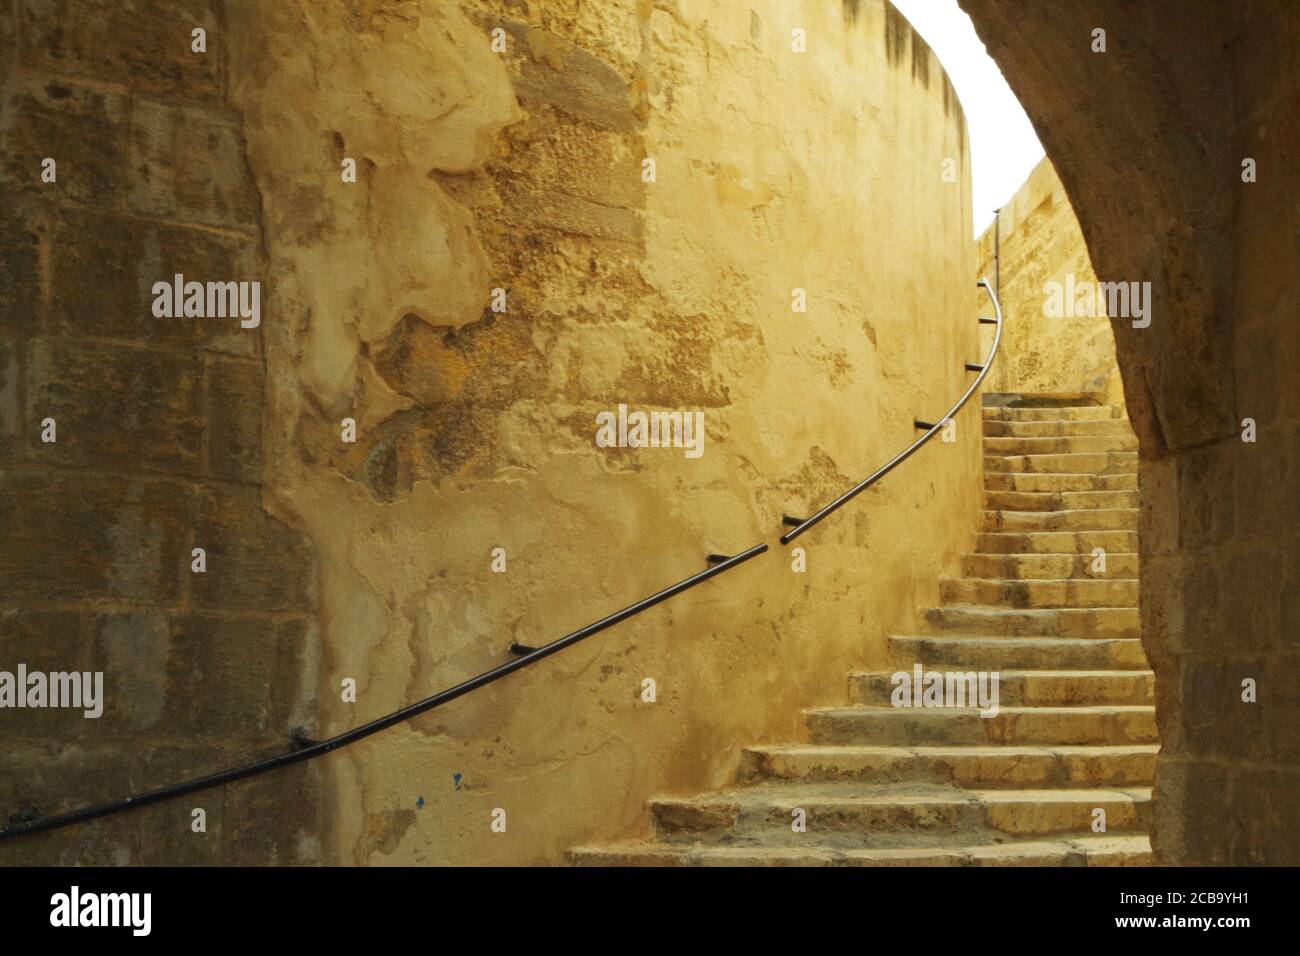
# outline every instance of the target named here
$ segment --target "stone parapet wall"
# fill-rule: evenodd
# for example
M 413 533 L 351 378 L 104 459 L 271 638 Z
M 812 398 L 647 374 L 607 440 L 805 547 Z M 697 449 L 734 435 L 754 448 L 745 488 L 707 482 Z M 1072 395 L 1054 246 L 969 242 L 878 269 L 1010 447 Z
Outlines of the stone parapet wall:
M 1090 394 L 1105 404 L 1124 404 L 1123 387 L 1115 355 L 1111 320 L 1106 314 L 1107 298 L 1098 294 L 1098 281 L 1072 207 L 1050 160 L 1044 157 L 1015 195 L 1001 209 L 1000 222 L 990 226 L 979 239 L 980 276 L 1000 276 L 1000 296 L 1005 318 L 1003 356 L 989 377 L 989 389 L 999 392 Z M 1001 264 L 993 259 L 997 249 Z M 995 245 L 995 228 L 1000 232 Z

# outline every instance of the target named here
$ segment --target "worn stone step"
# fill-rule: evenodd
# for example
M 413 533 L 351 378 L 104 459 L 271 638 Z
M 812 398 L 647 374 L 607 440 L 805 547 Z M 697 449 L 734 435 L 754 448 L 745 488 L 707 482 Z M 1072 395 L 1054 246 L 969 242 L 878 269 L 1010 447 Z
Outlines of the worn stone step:
M 1114 530 L 1136 531 L 1138 523 L 1138 510 L 1123 508 L 1119 509 L 1080 509 L 1064 511 L 983 511 L 981 515 L 982 530 L 986 532 L 1028 532 Z
M 986 407 L 982 409 L 983 419 L 987 421 L 1019 421 L 1024 422 L 1047 421 L 1081 421 L 1115 419 L 1128 419 L 1124 406 L 1081 406 L 1052 408 L 1048 407 L 1036 408 Z
M 981 553 L 1006 554 L 1090 554 L 1098 548 L 1108 553 L 1134 553 L 1138 551 L 1138 536 L 1135 531 L 1099 530 L 1095 531 L 1023 532 L 987 532 L 978 534 L 976 540 L 977 551 Z
M 984 554 L 970 553 L 962 555 L 962 573 L 968 577 L 1030 580 L 1051 579 L 1084 579 L 1111 580 L 1136 579 L 1139 568 L 1138 554 L 1129 552 L 1106 553 L 1104 571 L 1093 571 L 1096 560 L 1089 551 L 1081 554 Z
M 1081 670 L 1146 670 L 1149 666 L 1138 638 L 993 637 L 970 635 L 891 635 L 888 639 L 890 659 L 899 669 L 909 669 L 918 661 L 928 667 L 949 666 L 969 670 L 1009 670 L 1014 669 Z
M 1028 438 L 1116 435 L 1133 436 L 1130 423 L 1123 417 L 1089 420 L 1070 420 L 1060 419 L 1041 421 L 1002 421 L 985 419 L 982 424 L 984 437 L 1005 437 Z
M 804 714 L 811 742 L 819 744 L 899 745 L 950 744 L 1118 745 L 1157 742 L 1153 705 L 1101 705 L 1066 707 L 1000 707 L 994 716 L 984 717 L 975 708 L 924 708 L 858 706 L 809 709 Z
M 941 599 L 946 603 L 970 605 L 994 605 L 1011 609 L 1042 608 L 1049 609 L 1072 608 L 1138 607 L 1138 582 L 1134 579 L 1050 579 L 1018 580 L 965 577 L 955 578 L 946 577 L 940 580 Z
M 981 394 L 981 405 L 985 407 L 1036 408 L 1087 407 L 1097 407 L 1103 404 L 1101 393 L 1093 391 L 1000 392 L 988 390 Z
M 741 782 L 776 780 L 795 782 L 858 781 L 869 783 L 910 782 L 950 783 L 957 786 L 979 788 L 1036 787 L 1151 786 L 1159 744 L 1105 746 L 878 746 L 800 744 L 748 747 L 743 754 L 740 772 Z
M 952 604 L 928 609 L 924 612 L 924 620 L 933 631 L 1006 636 L 1055 636 L 1085 638 L 1136 638 L 1140 636 L 1140 615 L 1137 607 L 1045 608 L 1009 609 L 997 606 Z
M 762 784 L 688 798 L 660 798 L 649 801 L 657 838 L 667 842 L 729 839 L 772 845 L 886 845 L 924 834 L 947 839 L 969 836 L 980 842 L 1051 835 L 1090 835 L 1094 809 L 1105 809 L 1108 835 L 1143 830 L 1147 823 L 1150 800 L 1149 787 L 1062 789 L 973 790 L 926 784 L 869 786 L 849 783 L 799 784 Z M 803 810 L 807 831 L 795 832 L 791 825 L 796 810 Z
M 1096 452 L 1091 453 L 1033 454 L 1001 456 L 986 455 L 983 460 L 985 473 L 1077 474 L 1081 473 L 1099 475 L 1122 474 L 1137 474 L 1139 455 L 1135 452 Z
M 1094 491 L 1135 491 L 1138 487 L 1138 474 L 1099 475 L 1095 474 L 1041 474 L 1006 472 L 986 472 L 984 476 L 984 489 L 991 492 L 1006 491 L 1037 493 L 1048 493 Z
M 1152 671 L 1118 670 L 999 670 L 999 703 L 1004 706 L 1060 706 L 1154 704 L 1154 680 Z M 891 706 L 892 697 L 898 685 L 894 678 L 900 671 L 914 677 L 913 667 L 889 671 L 857 672 L 849 675 L 849 703 L 877 706 Z M 977 673 L 943 666 L 929 667 L 922 661 L 923 671 L 968 674 Z
M 1001 456 L 1028 455 L 1135 452 L 1139 449 L 1135 435 L 1100 435 L 1093 436 L 1037 437 L 984 437 L 984 454 Z
M 1056 840 L 1012 840 L 1001 843 L 924 847 L 841 848 L 830 846 L 747 846 L 643 842 L 570 850 L 569 862 L 576 866 L 616 867 L 675 866 L 838 866 L 1151 866 L 1152 856 L 1148 835 L 1143 834 L 1082 836 Z
M 1082 510 L 1102 510 L 1137 509 L 1140 503 L 1138 493 L 1132 490 L 1110 491 L 1087 491 L 1043 492 L 985 491 L 983 495 L 984 509 L 992 511 L 1025 512 L 1064 512 Z

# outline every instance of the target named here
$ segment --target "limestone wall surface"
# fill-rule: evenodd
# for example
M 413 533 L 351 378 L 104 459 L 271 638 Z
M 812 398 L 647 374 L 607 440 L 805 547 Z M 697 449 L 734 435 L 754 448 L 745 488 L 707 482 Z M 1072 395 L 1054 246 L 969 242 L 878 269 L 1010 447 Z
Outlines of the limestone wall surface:
M 428 3 L 230 4 L 231 85 L 262 210 L 273 316 L 266 328 L 265 486 L 274 506 L 319 549 L 321 572 L 320 733 L 335 733 L 507 660 L 510 642 L 546 642 L 703 568 L 707 552 L 731 553 L 778 536 L 783 513 L 803 514 L 846 488 L 914 439 L 913 417 L 940 414 L 961 392 L 979 348 L 966 133 L 959 103 L 933 55 L 888 4 L 671 0 Z M 933 446 L 799 544 L 807 549 L 805 574 L 784 548 L 528 670 L 326 760 L 326 858 L 341 863 L 557 863 L 574 843 L 625 835 L 645 825 L 644 798 L 724 783 L 742 744 L 791 734 L 801 705 L 841 699 L 845 664 L 884 662 L 884 637 L 937 597 L 938 573 L 971 544 L 978 505 L 978 409 L 960 418 L 957 443 Z M 629 409 L 704 413 L 704 450 L 597 447 L 597 415 Z M 342 419 L 356 420 L 356 443 L 341 441 Z M 356 703 L 341 700 L 342 680 L 357 681 Z M 357 161 L 357 183 L 341 181 L 345 160 Z M 506 833 L 491 830 L 495 809 L 506 811 Z
M 9 768 L 0 778 L 0 810 L 22 820 L 176 782 L 349 729 L 510 659 L 510 643 L 542 644 L 704 568 L 706 555 L 772 543 L 772 553 L 521 673 L 310 765 L 0 848 L 0 862 L 207 863 L 561 863 L 566 848 L 645 827 L 644 798 L 725 783 L 744 743 L 791 737 L 802 706 L 842 700 L 845 669 L 883 664 L 885 634 L 911 628 L 975 533 L 980 443 L 977 407 L 959 417 L 956 443 L 935 443 L 790 550 L 777 544 L 783 514 L 803 515 L 848 488 L 915 438 L 913 418 L 939 416 L 964 388 L 980 347 L 966 130 L 959 103 L 932 53 L 884 0 L 342 1 L 0 0 L 0 665 L 104 670 L 107 712 L 96 722 L 58 711 L 0 711 Z M 261 282 L 261 324 L 154 314 L 152 284 L 179 273 L 198 281 Z M 597 421 L 620 408 L 704 417 L 702 447 L 601 447 Z M 58 158 L 58 181 L 40 179 L 45 156 Z M 42 441 L 43 419 L 57 419 L 58 443 Z M 194 807 L 208 812 L 206 833 L 190 827 Z
M 980 276 L 1000 274 L 1000 296 L 1004 313 L 1003 354 L 987 380 L 988 389 L 999 392 L 1093 393 L 1105 404 L 1123 404 L 1123 387 L 1115 357 L 1111 320 L 1106 314 L 1106 299 L 1096 294 L 1098 282 L 1074 211 L 1050 160 L 1044 157 L 1015 195 L 1001 209 L 1000 224 L 991 225 L 979 239 Z M 1000 271 L 994 261 L 995 248 L 1000 255 Z

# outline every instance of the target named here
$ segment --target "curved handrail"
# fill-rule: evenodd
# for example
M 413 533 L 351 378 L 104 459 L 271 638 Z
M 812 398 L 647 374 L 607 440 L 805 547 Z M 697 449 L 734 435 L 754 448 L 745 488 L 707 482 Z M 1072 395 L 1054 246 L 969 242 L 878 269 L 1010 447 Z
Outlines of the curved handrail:
M 510 649 L 519 657 L 429 697 L 320 742 L 295 739 L 295 749 L 279 755 L 132 796 L 55 815 L 22 821 L 0 829 L 0 841 L 83 823 L 256 776 L 329 753 L 426 712 L 524 668 L 746 562 L 770 549 L 765 542 L 734 555 L 708 555 L 709 567 L 578 630 L 535 649 L 514 643 Z M 937 424 L 927 425 L 925 434 L 895 458 L 807 519 L 782 519 L 795 527 L 780 538 L 783 545 L 802 534 L 902 463 L 935 435 L 965 404 L 983 382 L 999 349 L 1003 318 L 1000 302 L 986 278 L 977 283 L 985 289 L 994 304 L 995 318 L 980 318 L 981 323 L 996 325 L 993 343 L 984 365 L 967 364 L 966 369 L 980 373 L 959 400 Z
M 0 841 L 86 822 L 252 777 L 323 755 L 403 722 L 526 667 L 741 564 L 768 550 L 768 544 L 762 543 L 733 556 L 710 556 L 717 561 L 707 568 L 604 618 L 439 693 L 323 741 L 315 742 L 300 741 L 300 748 L 280 755 L 111 802 L 13 824 L 0 830 Z
M 780 538 L 782 544 L 787 544 L 835 511 L 890 472 L 925 444 L 958 413 L 983 382 L 997 353 L 1000 343 L 1003 319 L 1000 303 L 987 279 L 982 277 L 977 284 L 985 289 L 992 301 L 996 313 L 990 324 L 995 324 L 994 338 L 987 360 L 981 365 L 966 363 L 967 370 L 978 371 L 978 375 L 963 395 L 937 423 L 928 426 L 928 430 L 910 446 L 879 469 L 806 519 L 784 518 L 785 523 L 794 527 Z

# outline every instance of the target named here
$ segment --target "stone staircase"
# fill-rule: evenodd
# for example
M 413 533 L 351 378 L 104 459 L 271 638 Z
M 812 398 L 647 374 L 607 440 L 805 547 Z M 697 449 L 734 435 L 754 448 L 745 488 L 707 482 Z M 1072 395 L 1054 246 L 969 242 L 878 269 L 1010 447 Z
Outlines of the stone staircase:
M 999 671 L 1000 711 L 992 718 L 967 708 L 906 708 L 891 706 L 893 670 L 849 675 L 847 706 L 806 710 L 807 743 L 747 747 L 735 787 L 693 798 L 660 798 L 649 802 L 656 837 L 651 841 L 572 850 L 569 859 L 578 865 L 1141 865 L 1151 863 L 1147 827 L 1156 754 L 1153 677 L 1139 643 L 1136 443 L 1122 407 L 1090 404 L 1085 396 L 985 395 L 984 511 L 975 553 L 962 556 L 962 576 L 941 580 L 942 605 L 924 612 L 922 634 L 890 636 L 889 649 L 897 671 Z M 1105 810 L 1106 832 L 1093 832 L 1095 809 Z M 1097 548 L 1105 550 L 1105 573 L 1092 570 Z M 800 833 L 793 824 L 800 811 L 806 826 Z

